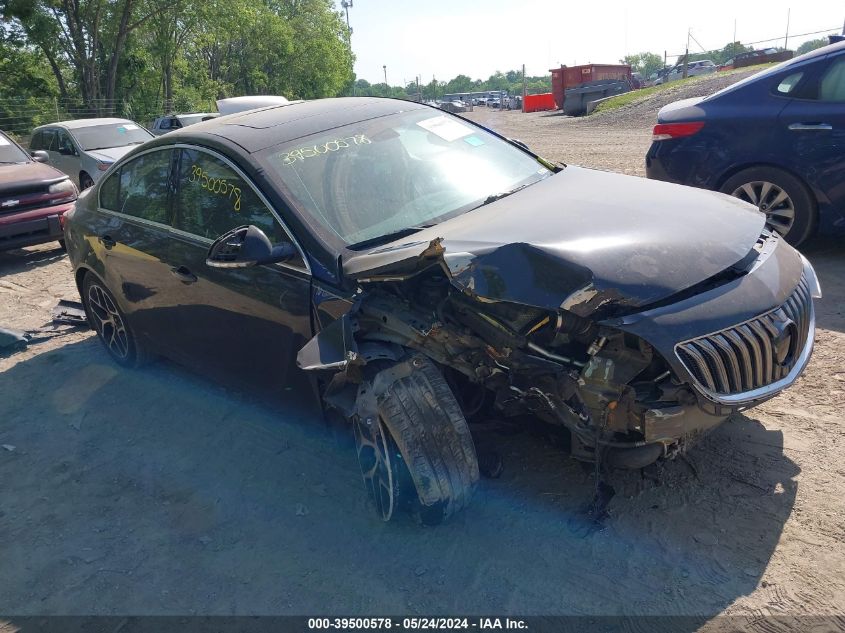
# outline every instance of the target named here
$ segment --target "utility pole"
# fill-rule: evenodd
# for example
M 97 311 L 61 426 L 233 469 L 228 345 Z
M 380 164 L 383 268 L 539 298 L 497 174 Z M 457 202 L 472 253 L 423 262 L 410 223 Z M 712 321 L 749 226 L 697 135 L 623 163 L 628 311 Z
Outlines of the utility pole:
M 341 5 L 345 12 L 346 21 L 347 25 L 350 48 L 351 52 L 351 39 L 352 31 L 349 20 L 349 9 L 353 7 L 353 0 L 341 0 Z M 352 91 L 352 96 L 355 96 L 355 82 L 353 78 Z M 353 69 L 353 77 L 354 75 L 354 67 Z
M 736 39 L 737 22 L 736 17 L 734 21 L 734 26 L 733 37 L 731 45 L 731 57 L 735 57 L 737 53 L 737 37 Z
M 525 69 L 525 65 L 523 63 L 522 68 L 523 89 L 522 92 L 522 112 L 525 113 L 525 101 L 527 94 L 526 73 Z
M 690 28 L 688 28 L 688 34 L 686 47 L 683 66 L 683 77 L 685 80 L 688 76 L 688 64 L 689 48 L 690 32 Z
M 388 82 L 387 83 L 386 65 L 383 65 L 384 75 L 384 82 L 386 86 Z
M 784 48 L 788 50 L 788 38 L 790 22 L 790 18 L 791 8 L 788 8 L 787 21 L 785 39 Z

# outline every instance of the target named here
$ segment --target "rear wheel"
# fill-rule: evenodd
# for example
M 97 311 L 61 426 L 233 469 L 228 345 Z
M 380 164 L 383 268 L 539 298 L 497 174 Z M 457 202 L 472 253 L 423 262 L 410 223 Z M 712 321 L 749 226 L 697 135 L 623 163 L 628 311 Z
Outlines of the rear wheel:
M 792 245 L 797 246 L 811 236 L 816 226 L 816 206 L 812 194 L 800 180 L 788 172 L 772 167 L 751 167 L 734 175 L 723 184 L 721 191 L 757 206 L 760 211 L 766 214 L 768 226 L 781 235 Z
M 359 462 L 367 490 L 381 518 L 386 522 L 395 517 L 400 509 L 410 510 L 422 524 L 433 525 L 440 523 L 468 505 L 479 478 L 478 462 L 470 431 L 459 405 L 442 374 L 430 360 L 423 356 L 415 356 L 410 360 L 412 371 L 395 379 L 379 397 L 378 416 L 353 421 Z M 373 389 L 370 381 L 362 389 Z
M 85 310 L 89 323 L 96 333 L 111 357 L 120 365 L 128 367 L 138 367 L 149 361 L 149 356 L 128 324 L 125 317 L 118 307 L 115 298 L 102 282 L 90 273 L 85 276 L 82 286 L 82 297 Z
M 83 190 L 87 189 L 93 186 L 94 182 L 92 178 L 87 174 L 83 172 L 80 176 L 79 180 L 80 182 L 80 189 Z

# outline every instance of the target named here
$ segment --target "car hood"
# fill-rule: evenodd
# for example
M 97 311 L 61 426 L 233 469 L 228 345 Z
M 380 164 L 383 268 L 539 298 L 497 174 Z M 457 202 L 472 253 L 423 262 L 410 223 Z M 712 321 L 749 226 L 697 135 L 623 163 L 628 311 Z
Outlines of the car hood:
M 701 108 L 697 107 L 706 97 L 695 97 L 677 101 L 666 105 L 659 110 L 657 118 L 658 123 L 665 123 L 692 119 L 696 118 L 700 119 L 704 116 L 704 112 Z
M 626 311 L 658 302 L 707 280 L 749 256 L 764 228 L 764 216 L 751 206 L 727 195 L 672 184 L 569 166 L 561 172 L 512 195 L 436 225 L 411 236 L 343 261 L 343 274 L 363 282 L 397 279 L 414 273 L 440 259 L 456 288 L 483 299 L 509 301 L 555 310 L 563 308 L 585 317 L 602 308 L 604 313 Z
M 25 162 L 27 163 L 0 164 L 0 193 L 34 189 L 66 179 L 67 176 L 51 166 L 36 162 Z
M 106 163 L 111 163 L 116 161 L 138 146 L 137 145 L 131 145 L 116 147 L 94 150 L 86 150 L 86 153 L 91 157 L 98 161 Z

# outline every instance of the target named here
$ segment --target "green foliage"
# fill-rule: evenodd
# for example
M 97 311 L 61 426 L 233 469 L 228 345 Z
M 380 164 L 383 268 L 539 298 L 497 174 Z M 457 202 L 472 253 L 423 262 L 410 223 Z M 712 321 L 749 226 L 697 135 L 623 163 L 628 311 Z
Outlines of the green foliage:
M 0 96 L 9 92 L 38 99 L 57 94 L 61 103 L 94 114 L 124 114 L 145 122 L 164 111 L 213 110 L 216 98 L 248 94 L 280 94 L 292 99 L 341 95 L 353 81 L 353 61 L 348 30 L 332 0 L 0 0 Z
M 523 90 L 522 71 L 512 70 L 505 73 L 497 71 L 486 80 L 472 79 L 468 76 L 461 74 L 446 82 L 434 80 L 428 83 L 421 83 L 419 87 L 423 100 L 441 99 L 444 94 L 452 94 L 466 92 L 481 92 L 493 90 L 505 90 L 514 95 L 521 95 Z M 417 84 L 413 82 L 408 83 L 406 87 L 395 86 L 387 87 L 385 83 L 377 84 L 371 84 L 365 80 L 359 78 L 355 83 L 355 94 L 361 96 L 383 96 L 412 99 L 416 99 L 418 92 Z M 527 94 L 547 93 L 551 91 L 551 76 L 527 76 L 526 81 Z
M 633 72 L 639 72 L 642 77 L 647 78 L 652 74 L 663 68 L 663 57 L 657 54 L 649 52 L 642 52 L 635 54 L 625 56 L 620 62 L 631 66 Z
M 799 46 L 796 51 L 796 55 L 801 55 L 812 51 L 825 46 L 829 45 L 829 40 L 826 38 L 819 38 L 815 39 L 806 41 Z

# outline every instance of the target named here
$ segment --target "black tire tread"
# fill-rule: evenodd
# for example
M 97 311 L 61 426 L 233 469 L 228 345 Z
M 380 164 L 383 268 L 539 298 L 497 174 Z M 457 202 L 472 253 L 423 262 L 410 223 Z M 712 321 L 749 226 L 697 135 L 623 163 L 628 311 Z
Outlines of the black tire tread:
M 419 501 L 418 514 L 423 523 L 436 524 L 459 512 L 469 504 L 479 478 L 478 462 L 469 428 L 456 399 L 439 369 L 426 357 L 418 356 L 413 359 L 418 365 L 412 373 L 395 381 L 380 400 L 379 407 L 381 416 L 394 438 L 416 485 Z

